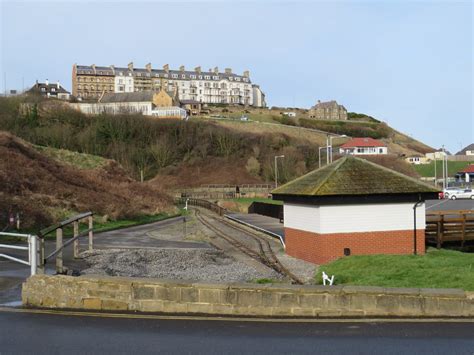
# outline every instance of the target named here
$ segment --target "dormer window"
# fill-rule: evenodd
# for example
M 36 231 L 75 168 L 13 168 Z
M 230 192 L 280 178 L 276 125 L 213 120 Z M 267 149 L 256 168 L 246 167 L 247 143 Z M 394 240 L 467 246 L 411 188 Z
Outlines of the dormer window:
M 191 75 L 191 79 L 196 79 L 196 75 Z
M 207 74 L 205 77 L 206 80 L 209 80 L 210 78 L 209 74 L 208 76 Z
M 182 79 L 185 79 L 186 75 L 185 77 L 185 74 L 183 74 L 181 75 Z
M 229 80 L 232 81 L 233 79 L 233 77 L 229 77 Z
M 155 77 L 159 77 L 159 74 L 157 73 L 156 72 Z
M 215 80 L 219 80 L 219 76 L 213 76 L 214 81 Z
M 199 79 L 202 79 L 203 78 L 202 75 L 199 75 Z
M 240 81 L 240 78 L 238 77 L 235 78 L 236 81 Z
M 51 92 L 55 92 L 56 91 L 55 88 L 51 88 Z
M 46 90 L 43 86 L 41 89 L 42 92 L 45 92 Z
M 119 75 L 122 76 L 123 76 L 123 72 L 119 72 Z
M 178 75 L 176 74 L 172 74 L 172 78 L 178 78 Z
M 164 77 L 167 78 L 168 78 L 168 74 L 164 74 Z

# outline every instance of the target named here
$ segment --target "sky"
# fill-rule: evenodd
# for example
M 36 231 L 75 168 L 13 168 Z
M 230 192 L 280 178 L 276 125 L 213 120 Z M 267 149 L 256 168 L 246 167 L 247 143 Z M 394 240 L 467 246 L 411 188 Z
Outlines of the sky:
M 250 69 L 251 80 L 264 90 L 269 106 L 295 106 L 309 108 L 319 100 L 336 100 L 350 111 L 368 114 L 386 122 L 391 126 L 435 148 L 444 146 L 453 153 L 474 142 L 473 105 L 473 5 L 471 1 L 407 1 L 401 0 L 359 1 L 355 0 L 337 1 L 182 1 L 14 1 L 0 0 L 1 30 L 0 55 L 1 91 L 32 86 L 36 80 L 60 81 L 67 89 L 71 89 L 72 64 L 125 66 L 132 61 L 137 68 L 151 62 L 157 69 L 168 63 L 171 68 L 201 66 L 205 69 L 231 67 L 237 74 Z

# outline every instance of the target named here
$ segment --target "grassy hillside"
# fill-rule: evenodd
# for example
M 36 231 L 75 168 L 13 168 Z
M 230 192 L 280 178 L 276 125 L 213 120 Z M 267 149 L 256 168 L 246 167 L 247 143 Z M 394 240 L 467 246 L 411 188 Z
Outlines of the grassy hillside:
M 23 228 L 43 227 L 76 213 L 92 210 L 99 217 L 111 220 L 130 218 L 146 215 L 152 215 L 174 211 L 171 198 L 159 189 L 148 184 L 141 184 L 130 178 L 120 166 L 115 161 L 109 161 L 99 168 L 86 170 L 78 169 L 72 165 L 65 164 L 57 161 L 40 152 L 30 144 L 8 133 L 0 131 L 0 195 L 0 228 L 3 229 L 9 211 L 21 214 Z M 61 152 L 67 156 L 76 154 Z
M 433 161 L 428 164 L 413 165 L 418 174 L 423 177 L 435 177 L 435 162 Z M 474 158 L 471 162 L 459 161 L 448 161 L 448 176 L 452 177 L 458 172 L 462 170 L 470 164 L 474 164 Z M 436 161 L 436 171 L 438 178 L 442 177 L 442 161 Z
M 29 103 L 26 109 L 22 98 L 8 99 L 0 97 L 0 124 L 2 128 L 36 145 L 49 148 L 38 148 L 43 153 L 57 160 L 85 169 L 95 168 L 108 159 L 116 160 L 135 180 L 149 180 L 157 186 L 170 187 L 191 187 L 209 183 L 227 183 L 238 184 L 274 181 L 274 155 L 286 155 L 278 162 L 279 180 L 282 184 L 319 166 L 318 147 L 326 145 L 326 133 L 291 125 L 280 115 L 278 110 L 229 108 L 225 115 L 249 114 L 257 121 L 223 120 L 193 118 L 188 121 L 160 120 L 140 115 L 109 115 L 87 116 L 70 109 L 63 103 L 49 101 Z M 372 120 L 366 124 L 358 122 L 334 124 L 335 127 L 365 127 L 375 132 L 391 129 Z M 415 171 L 401 160 L 393 156 L 385 158 L 381 163 L 416 175 Z M 334 143 L 342 144 L 345 139 L 336 139 Z M 298 110 L 301 115 L 305 115 L 305 110 Z M 395 147 L 403 148 L 394 143 Z
M 35 145 L 34 148 L 39 152 L 57 161 L 71 166 L 80 169 L 95 169 L 103 167 L 107 164 L 107 160 L 99 156 L 89 154 L 74 152 L 69 150 L 61 149 L 54 148 Z

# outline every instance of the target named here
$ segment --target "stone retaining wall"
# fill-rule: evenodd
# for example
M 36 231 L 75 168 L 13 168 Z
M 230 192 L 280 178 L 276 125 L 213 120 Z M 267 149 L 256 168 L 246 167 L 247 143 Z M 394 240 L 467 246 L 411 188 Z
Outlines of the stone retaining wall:
M 22 297 L 24 306 L 47 308 L 113 311 L 196 314 L 228 316 L 287 317 L 388 317 L 392 316 L 411 317 L 474 317 L 474 292 L 466 292 L 456 289 L 430 289 L 341 286 L 308 286 L 190 283 L 166 280 L 94 276 L 80 277 L 36 275 L 31 277 L 23 284 Z

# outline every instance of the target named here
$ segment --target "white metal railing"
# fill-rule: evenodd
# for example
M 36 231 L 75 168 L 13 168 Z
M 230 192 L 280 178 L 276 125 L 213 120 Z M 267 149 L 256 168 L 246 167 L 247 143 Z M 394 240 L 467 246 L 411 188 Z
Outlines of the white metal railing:
M 8 236 L 24 238 L 28 240 L 28 246 L 22 246 L 6 244 L 0 244 L 0 249 L 24 250 L 28 251 L 28 260 L 24 260 L 7 254 L 0 253 L 0 258 L 3 258 L 26 265 L 30 265 L 31 275 L 35 275 L 37 273 L 38 259 L 38 237 L 35 235 L 14 233 L 0 232 L 0 236 Z

